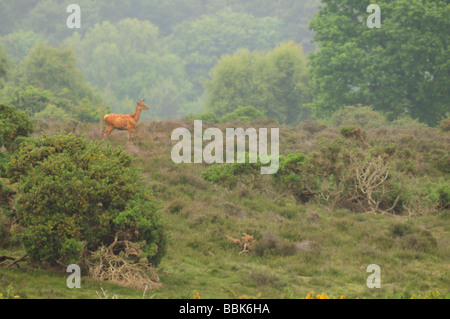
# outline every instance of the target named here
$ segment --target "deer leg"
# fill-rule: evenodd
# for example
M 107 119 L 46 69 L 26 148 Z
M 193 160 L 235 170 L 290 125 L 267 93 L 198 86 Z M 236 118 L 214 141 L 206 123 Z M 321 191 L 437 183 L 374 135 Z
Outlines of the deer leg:
M 106 129 L 107 133 L 107 139 L 109 140 L 110 139 L 110 135 L 111 133 L 114 129 L 114 127 L 109 127 Z
M 125 145 L 126 147 L 128 145 L 131 139 L 131 134 L 128 128 L 128 139 Z
M 103 130 L 101 136 L 101 138 L 103 138 L 104 134 L 108 132 L 108 128 L 107 128 Z
M 138 141 L 138 136 L 137 134 L 133 128 L 129 128 L 129 140 L 131 136 L 130 132 L 134 134 L 133 135 L 135 136 L 137 143 L 139 140 Z

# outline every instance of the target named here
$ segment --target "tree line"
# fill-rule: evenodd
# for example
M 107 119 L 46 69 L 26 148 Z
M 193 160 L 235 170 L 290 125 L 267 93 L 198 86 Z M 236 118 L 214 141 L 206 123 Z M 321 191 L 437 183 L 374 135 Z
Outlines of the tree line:
M 328 118 L 335 112 L 349 105 L 369 106 L 383 113 L 391 120 L 406 117 L 431 125 L 437 125 L 449 110 L 449 73 L 448 26 L 449 2 L 444 0 L 380 1 L 382 24 L 380 29 L 369 29 L 366 24 L 368 1 L 324 0 L 245 2 L 231 1 L 195 1 L 187 3 L 175 0 L 162 3 L 158 1 L 80 1 L 83 17 L 83 27 L 76 33 L 55 18 L 65 4 L 51 0 L 0 2 L 2 15 L 9 14 L 1 20 L 2 29 L 0 60 L 0 102 L 13 105 L 40 118 L 72 119 L 93 121 L 98 119 L 97 105 L 101 99 L 116 112 L 128 113 L 137 98 L 146 98 L 151 109 L 143 119 L 165 119 L 210 112 L 219 118 L 242 107 L 252 107 L 281 123 L 295 124 L 310 118 Z

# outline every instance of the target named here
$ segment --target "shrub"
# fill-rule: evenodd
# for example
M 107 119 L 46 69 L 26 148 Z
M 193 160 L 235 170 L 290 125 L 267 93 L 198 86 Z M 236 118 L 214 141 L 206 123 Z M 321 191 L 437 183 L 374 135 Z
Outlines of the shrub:
M 32 133 L 34 127 L 34 123 L 23 111 L 17 110 L 12 106 L 4 105 L 0 104 L 0 148 L 4 145 L 9 152 L 13 149 L 14 141 L 20 136 L 27 136 Z
M 7 204 L 9 200 L 14 192 L 11 188 L 10 186 L 6 185 L 2 179 L 0 179 L 0 208 L 8 206 Z
M 10 230 L 12 225 L 14 222 L 13 218 L 11 218 L 12 213 L 11 209 L 12 203 L 12 199 L 15 192 L 10 186 L 1 179 L 0 180 L 0 245 L 4 246 L 4 244 L 8 242 L 11 236 Z
M 300 128 L 310 133 L 311 134 L 317 133 L 322 131 L 327 127 L 326 125 L 316 121 L 308 120 L 300 124 Z
M 385 116 L 379 112 L 375 111 L 370 107 L 366 106 L 346 106 L 333 114 L 331 118 L 331 122 L 335 127 L 344 126 L 358 126 L 365 129 L 383 127 L 388 126 L 388 122 Z
M 43 90 L 32 86 L 27 86 L 23 88 L 16 88 L 12 89 L 9 95 L 9 103 L 13 105 L 18 109 L 29 113 L 30 114 L 34 114 L 40 112 L 45 109 L 48 104 L 55 98 L 52 92 L 47 90 Z
M 398 222 L 391 225 L 388 231 L 391 237 L 396 238 L 398 243 L 402 248 L 425 252 L 435 248 L 438 245 L 436 240 L 429 231 L 413 224 L 409 223 L 402 223 Z
M 24 245 L 28 255 L 35 260 L 41 261 L 74 263 L 82 260 L 81 252 L 86 255 L 105 246 L 117 253 L 124 249 L 124 242 L 138 243 L 141 250 L 140 256 L 147 259 L 149 263 L 158 264 L 165 252 L 167 240 L 167 233 L 160 217 L 158 204 L 152 196 L 150 191 L 143 188 L 139 173 L 133 165 L 133 156 L 128 154 L 121 148 L 114 149 L 108 144 L 104 145 L 100 142 L 88 141 L 81 137 L 61 133 L 53 136 L 44 135 L 37 139 L 27 139 L 13 157 L 8 170 L 12 180 L 19 182 L 18 196 L 16 200 L 16 213 L 26 231 L 22 235 Z
M 378 129 L 375 133 L 376 138 L 371 138 L 375 132 L 362 130 L 359 126 L 350 125 L 340 128 L 341 137 L 330 135 L 328 131 L 317 135 L 316 143 L 306 155 L 298 152 L 280 156 L 278 172 L 272 176 L 274 188 L 279 192 L 273 201 L 277 201 L 287 195 L 292 195 L 297 201 L 305 203 L 312 201 L 331 210 L 337 207 L 344 208 L 357 212 L 368 212 L 402 214 L 424 214 L 449 208 L 449 193 L 450 185 L 443 180 L 438 180 L 442 173 L 447 174 L 448 160 L 447 152 L 448 140 L 444 136 L 437 134 L 437 130 L 432 128 L 400 130 L 391 128 L 388 137 L 379 138 Z M 254 176 L 259 176 L 255 166 L 236 166 L 230 164 L 215 166 L 203 173 L 203 177 L 210 181 L 233 187 L 244 179 Z M 427 133 L 426 139 L 422 135 L 424 129 Z
M 222 164 L 214 165 L 202 172 L 202 178 L 208 181 L 223 185 L 231 189 L 235 187 L 238 183 L 242 184 L 251 189 L 256 189 L 260 187 L 260 183 L 262 179 L 261 168 L 263 165 L 258 158 L 257 163 L 249 163 L 249 154 L 245 153 L 245 162 L 243 163 Z
M 251 250 L 256 256 L 266 256 L 271 255 L 286 256 L 290 256 L 295 254 L 297 250 L 294 243 L 289 242 L 278 237 L 271 232 L 267 232 L 269 233 L 265 233 L 261 239 L 256 241 L 254 245 L 252 245 Z
M 69 121 L 73 120 L 73 119 L 72 115 L 71 115 L 61 108 L 58 107 L 52 104 L 48 104 L 43 110 L 35 114 L 35 118 L 38 120 L 48 120 L 53 121 L 58 120 Z
M 425 190 L 427 198 L 432 202 L 436 204 L 438 209 L 450 209 L 450 180 L 441 179 L 436 182 L 430 182 L 425 185 Z
M 250 123 L 256 120 L 266 118 L 266 117 L 263 112 L 262 112 L 251 106 L 246 106 L 244 107 L 240 107 L 229 113 L 225 115 L 221 118 L 221 122 L 225 123 L 226 122 L 236 121 L 240 121 L 244 123 Z
M 327 206 L 331 211 L 336 207 L 349 209 L 356 212 L 363 212 L 423 214 L 448 207 L 448 184 L 442 181 L 438 183 L 411 176 L 409 171 L 398 169 L 398 162 L 405 162 L 401 159 L 399 160 L 394 156 L 398 151 L 396 145 L 382 145 L 369 148 L 367 141 L 362 148 L 360 141 L 362 135 L 357 127 L 346 127 L 342 130 L 342 134 L 351 138 L 320 141 L 314 151 L 307 155 L 295 154 L 280 157 L 280 167 L 278 173 L 274 176 L 279 189 L 293 195 L 298 201 L 305 202 L 313 201 L 317 204 Z
M 364 142 L 366 138 L 366 133 L 360 127 L 356 126 L 345 126 L 340 129 L 340 134 L 343 136 L 347 138 L 352 138 L 359 141 Z
M 303 192 L 304 188 L 304 183 L 302 171 L 304 165 L 306 161 L 306 157 L 301 153 L 296 152 L 285 156 L 280 154 L 279 163 L 279 170 L 274 176 L 276 183 L 286 189 L 298 198 L 301 198 L 306 194 Z
M 447 116 L 447 118 L 445 118 L 440 122 L 440 126 L 439 126 L 442 131 L 445 132 L 449 132 L 450 130 L 450 116 Z
M 438 158 L 434 161 L 434 164 L 435 168 L 444 173 L 449 174 L 450 174 L 450 155 L 446 155 Z
M 200 120 L 214 123 L 218 123 L 219 121 L 219 120 L 216 115 L 212 112 L 205 112 L 207 113 L 202 113 L 194 115 L 193 114 L 185 116 L 185 119 L 190 120 Z
M 0 178 L 3 178 L 7 176 L 6 173 L 6 168 L 10 160 L 10 154 L 9 154 L 5 152 L 1 152 L 0 150 Z
M 427 127 L 427 125 L 418 121 L 417 119 L 412 119 L 412 118 L 408 116 L 404 116 L 397 119 L 392 122 L 392 126 L 399 128 L 409 128 L 413 127 L 420 128 Z

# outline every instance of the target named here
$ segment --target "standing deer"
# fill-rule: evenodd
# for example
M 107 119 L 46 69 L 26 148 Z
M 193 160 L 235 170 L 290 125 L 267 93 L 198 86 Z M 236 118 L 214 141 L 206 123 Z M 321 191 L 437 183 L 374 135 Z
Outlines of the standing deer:
M 131 138 L 131 133 L 133 133 L 138 142 L 138 136 L 134 129 L 135 129 L 136 125 L 140 118 L 141 111 L 150 109 L 144 104 L 144 100 L 137 102 L 136 110 L 134 114 L 110 114 L 105 116 L 104 120 L 108 127 L 102 132 L 102 138 L 105 133 L 107 133 L 108 141 L 111 133 L 114 129 L 123 130 L 128 130 L 129 135 L 127 144 Z

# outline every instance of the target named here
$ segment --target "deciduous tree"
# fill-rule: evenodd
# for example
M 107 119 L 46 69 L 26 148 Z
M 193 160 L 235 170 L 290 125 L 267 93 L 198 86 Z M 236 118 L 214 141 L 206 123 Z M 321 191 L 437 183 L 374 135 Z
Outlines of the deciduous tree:
M 311 82 L 314 92 L 313 106 L 316 112 L 326 116 L 345 105 L 368 105 L 379 111 L 385 112 L 391 120 L 403 115 L 407 115 L 431 125 L 436 125 L 449 109 L 450 62 L 449 40 L 450 16 L 450 6 L 448 1 L 440 0 L 421 0 L 377 1 L 381 8 L 381 28 L 371 29 L 367 27 L 366 21 L 370 13 L 365 13 L 370 1 L 348 0 L 322 0 L 323 6 L 311 22 L 310 27 L 316 33 L 315 40 L 318 44 L 318 52 L 310 54 Z

